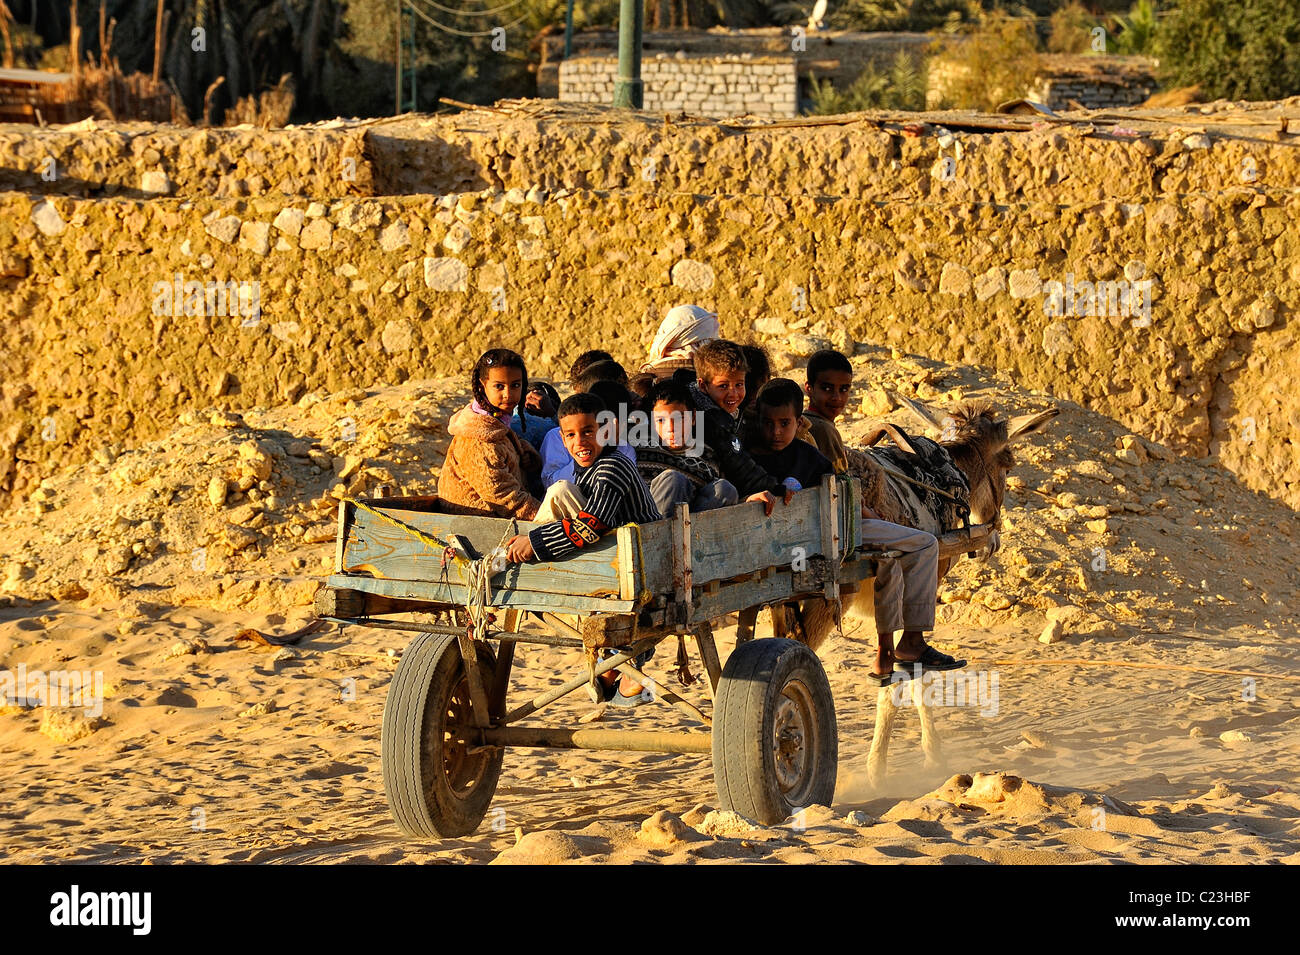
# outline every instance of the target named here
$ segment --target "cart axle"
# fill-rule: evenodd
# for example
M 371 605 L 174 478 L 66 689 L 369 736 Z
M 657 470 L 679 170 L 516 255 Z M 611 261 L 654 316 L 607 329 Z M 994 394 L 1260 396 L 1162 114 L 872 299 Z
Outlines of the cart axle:
M 709 754 L 712 750 L 711 736 L 703 733 L 680 733 L 649 731 L 626 731 L 582 728 L 578 729 L 507 726 L 480 730 L 484 744 L 497 746 L 578 749 L 612 750 L 682 754 Z

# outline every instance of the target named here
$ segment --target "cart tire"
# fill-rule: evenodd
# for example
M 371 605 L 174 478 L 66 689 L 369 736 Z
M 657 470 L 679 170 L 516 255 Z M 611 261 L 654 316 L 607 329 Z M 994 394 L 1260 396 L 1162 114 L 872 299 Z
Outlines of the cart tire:
M 468 684 L 456 636 L 420 633 L 405 650 L 390 686 L 384 707 L 382 727 L 382 773 L 387 802 L 398 827 L 407 835 L 448 838 L 474 833 L 484 817 L 495 792 L 501 771 L 504 750 L 496 748 L 470 755 L 455 737 L 457 728 L 472 726 Z M 495 657 L 488 645 L 477 643 L 480 671 L 488 682 L 495 670 Z
M 744 642 L 732 652 L 723 671 L 715 701 L 712 734 L 713 771 L 721 807 L 771 826 L 812 805 L 831 805 L 837 773 L 838 739 L 832 694 L 825 672 L 816 654 L 804 644 L 788 639 L 772 638 Z

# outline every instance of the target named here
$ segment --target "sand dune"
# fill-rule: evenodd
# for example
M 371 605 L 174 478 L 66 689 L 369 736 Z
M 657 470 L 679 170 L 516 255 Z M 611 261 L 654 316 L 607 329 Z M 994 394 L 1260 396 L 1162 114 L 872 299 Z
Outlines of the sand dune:
M 688 756 L 508 750 L 494 809 L 474 836 L 437 842 L 406 841 L 389 819 L 379 773 L 379 728 L 386 689 L 407 638 L 393 631 L 324 629 L 287 651 L 234 640 L 245 627 L 287 633 L 311 618 L 310 596 L 332 552 L 333 487 L 361 494 L 382 482 L 413 490 L 433 488 L 446 439 L 438 425 L 459 400 L 459 382 L 439 381 L 325 397 L 226 421 L 219 409 L 181 425 L 167 441 L 52 477 L 49 509 L 9 516 L 0 529 L 11 543 L 0 609 L 0 671 L 94 671 L 103 677 L 102 712 L 7 705 L 0 714 L 0 749 L 6 768 L 3 855 L 8 861 L 175 862 L 875 862 L 1300 862 L 1300 644 L 1292 606 L 1300 581 L 1293 563 L 1295 515 L 1207 463 L 1176 460 L 1110 421 L 1067 403 L 1051 431 L 1020 456 L 1002 552 L 989 563 L 962 562 L 944 583 L 937 643 L 999 678 L 996 712 L 970 706 L 937 709 L 945 761 L 924 766 L 915 712 L 900 713 L 887 780 L 873 789 L 866 776 L 876 691 L 866 685 L 872 629 L 853 622 L 822 651 L 836 699 L 841 758 L 835 802 L 766 828 L 717 809 L 708 759 Z M 873 354 L 858 359 L 860 386 L 913 384 L 911 393 L 987 395 L 1010 412 L 1042 407 L 1049 399 L 942 364 Z M 513 693 L 534 693 L 564 681 L 568 651 L 521 647 Z M 208 495 L 211 474 L 260 459 L 268 456 L 272 472 L 214 506 Z M 688 727 L 680 711 L 658 706 L 598 716 L 601 726 Z M 546 714 L 555 725 L 595 715 L 588 701 L 571 696 Z M 343 413 L 357 422 L 356 440 L 343 444 L 334 423 Z M 1050 619 L 1060 621 L 1053 643 L 1039 641 Z M 861 413 L 845 424 L 850 436 L 867 427 Z M 700 683 L 678 692 L 705 705 Z M 719 631 L 724 655 L 735 638 L 730 625 Z

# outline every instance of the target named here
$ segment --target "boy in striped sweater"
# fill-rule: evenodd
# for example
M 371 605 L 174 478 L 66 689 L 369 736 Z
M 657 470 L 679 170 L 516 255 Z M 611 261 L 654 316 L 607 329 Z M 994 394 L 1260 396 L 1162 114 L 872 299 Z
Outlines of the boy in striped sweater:
M 614 447 L 601 444 L 598 417 L 607 407 L 597 395 L 581 392 L 568 397 L 560 406 L 557 415 L 564 445 L 574 461 L 574 482 L 562 480 L 552 485 L 538 519 L 552 518 L 526 534 L 513 537 L 506 543 L 507 558 L 513 562 L 562 560 L 595 543 L 611 529 L 629 523 L 648 523 L 662 519 L 657 506 L 635 465 Z M 601 676 L 607 703 L 621 707 L 634 707 L 654 698 L 636 680 L 616 670 Z M 639 667 L 654 653 L 649 649 L 635 660 Z
M 606 408 L 600 398 L 590 393 L 579 393 L 566 398 L 557 413 L 563 443 L 575 462 L 575 482 L 560 481 L 547 493 L 555 519 L 536 527 L 526 535 L 517 535 L 506 543 L 507 556 L 513 562 L 562 560 L 595 543 L 610 530 L 628 523 L 646 523 L 660 520 L 661 516 L 648 487 L 637 471 L 636 466 L 612 446 L 601 445 L 598 417 Z

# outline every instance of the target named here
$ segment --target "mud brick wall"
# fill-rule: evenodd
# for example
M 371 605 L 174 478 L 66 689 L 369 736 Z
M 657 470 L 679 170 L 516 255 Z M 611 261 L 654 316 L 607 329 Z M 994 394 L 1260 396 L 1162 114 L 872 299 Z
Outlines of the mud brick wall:
M 1293 315 L 1300 304 L 1300 159 L 1289 142 L 1207 135 L 1169 125 L 1136 140 L 1052 128 L 1014 134 L 913 135 L 874 126 L 739 128 L 698 120 L 673 125 L 610 110 L 564 118 L 483 112 L 321 131 L 322 140 L 362 149 L 363 181 L 382 196 L 329 196 L 334 173 L 305 163 L 298 178 L 321 194 L 220 196 L 207 192 L 201 166 L 166 166 L 174 196 L 93 196 L 0 192 L 0 507 L 26 500 L 42 477 L 113 442 L 133 444 L 165 432 L 182 412 L 220 405 L 235 410 L 297 400 L 308 393 L 463 372 L 483 348 L 496 344 L 520 349 L 536 375 L 561 377 L 577 351 L 598 346 L 637 366 L 660 317 L 673 305 L 692 301 L 720 312 L 727 335 L 758 338 L 797 357 L 820 344 L 877 345 L 976 365 L 1035 389 L 1090 406 L 1184 455 L 1212 455 L 1261 491 L 1300 507 L 1300 409 L 1293 384 L 1300 374 Z M 1133 314 L 1047 308 L 1053 283 L 1150 282 L 1149 325 Z M 109 129 L 81 148 L 106 149 L 100 185 L 134 176 L 127 139 Z M 259 313 L 213 314 L 202 291 L 216 282 L 256 290 Z M 288 130 L 249 134 L 268 156 L 293 141 Z M 212 131 L 166 132 L 179 158 Z M 33 150 L 58 131 L 41 131 L 20 147 Z M 197 282 L 198 297 L 170 293 Z M 321 146 L 326 166 L 341 154 Z
M 794 57 L 752 57 L 748 55 L 711 57 L 691 57 L 661 54 L 643 60 L 644 109 L 665 112 L 684 112 L 692 116 L 725 117 L 746 114 L 774 118 L 786 118 L 796 116 L 798 92 Z M 559 99 L 566 102 L 611 104 L 617 72 L 617 57 L 588 56 L 569 59 L 559 65 Z

